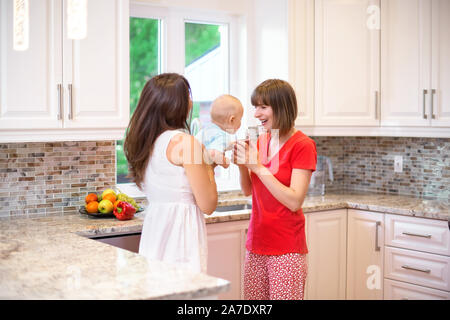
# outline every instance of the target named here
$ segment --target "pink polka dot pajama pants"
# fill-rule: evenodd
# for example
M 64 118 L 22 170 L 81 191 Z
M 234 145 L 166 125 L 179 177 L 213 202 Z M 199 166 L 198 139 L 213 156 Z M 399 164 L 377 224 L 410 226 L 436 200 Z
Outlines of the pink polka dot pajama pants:
M 244 299 L 249 300 L 303 300 L 304 288 L 307 272 L 306 254 L 292 253 L 281 255 L 260 255 L 247 251 L 246 255 L 244 275 Z

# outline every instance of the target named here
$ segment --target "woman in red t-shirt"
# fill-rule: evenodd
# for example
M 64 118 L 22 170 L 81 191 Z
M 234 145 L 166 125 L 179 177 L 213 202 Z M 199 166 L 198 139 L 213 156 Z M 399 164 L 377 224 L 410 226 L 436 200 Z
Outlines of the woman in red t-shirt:
M 300 131 L 295 129 L 295 120 L 297 116 L 297 103 L 295 93 L 290 84 L 282 80 L 270 79 L 261 83 L 252 94 L 251 101 L 255 108 L 255 116 L 265 129 L 265 133 L 259 136 L 256 146 L 253 142 L 238 141 L 234 148 L 233 162 L 239 166 L 241 187 L 245 195 L 252 195 L 252 210 L 246 244 L 247 250 L 244 275 L 244 299 L 303 299 L 304 286 L 307 272 L 306 259 L 307 248 L 305 236 L 305 219 L 301 208 L 306 195 L 311 176 L 316 167 L 317 157 L 315 142 Z

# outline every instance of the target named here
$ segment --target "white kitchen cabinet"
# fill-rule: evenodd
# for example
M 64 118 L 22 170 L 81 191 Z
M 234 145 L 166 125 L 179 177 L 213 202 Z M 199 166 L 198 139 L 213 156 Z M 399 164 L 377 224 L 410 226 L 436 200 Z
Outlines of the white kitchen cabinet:
M 298 116 L 295 122 L 296 126 L 310 126 L 314 125 L 314 0 L 289 0 L 288 4 L 289 8 L 288 12 L 289 26 L 289 81 L 296 93 L 298 108 Z
M 450 39 L 450 9 L 450 1 L 446 0 L 432 0 L 432 10 L 431 14 L 432 26 L 431 25 L 432 33 L 432 57 L 431 68 L 432 72 L 431 85 L 431 98 L 430 102 L 431 106 L 431 126 L 438 126 L 450 127 Z
M 346 298 L 350 300 L 378 300 L 383 299 L 383 275 L 384 241 L 384 214 L 380 213 L 350 209 L 348 210 L 347 261 L 347 287 Z
M 409 217 L 386 214 L 385 219 L 386 225 L 385 258 L 385 282 L 390 285 L 384 289 L 384 299 L 450 299 L 450 232 L 447 221 L 426 219 L 417 217 Z
M 62 81 L 62 17 L 60 13 L 62 9 L 60 1 L 41 0 L 29 1 L 29 49 L 24 51 L 13 51 L 13 0 L 0 1 L 0 73 L 1 77 L 0 84 L 0 140 L 6 130 L 17 129 L 62 128 L 62 121 L 58 120 L 59 104 L 57 87 Z
M 0 65 L 2 77 L 0 88 L 0 140 L 7 142 L 22 141 L 91 139 L 93 131 L 96 138 L 110 139 L 121 139 L 129 120 L 129 23 L 129 0 L 99 0 L 87 2 L 87 38 L 80 40 L 70 40 L 67 35 L 67 1 L 34 0 L 30 2 L 30 45 L 27 51 L 14 51 L 12 47 L 13 21 L 13 0 L 1 1 L 0 46 Z
M 245 249 L 246 236 L 249 220 L 237 221 L 207 224 L 208 250 L 208 257 L 207 274 L 230 281 L 230 290 L 219 295 L 219 299 L 224 300 L 234 300 L 243 299 L 243 279 L 246 248 Z
M 379 0 L 315 0 L 315 126 L 328 126 L 332 125 L 341 126 L 379 126 L 378 108 L 380 95 L 380 31 L 377 22 L 379 18 Z
M 346 278 L 347 258 L 346 254 L 347 250 L 347 209 L 341 209 L 319 212 L 315 212 L 306 214 L 306 233 L 308 250 L 309 252 L 307 256 L 308 272 L 305 289 L 305 300 L 345 300 L 346 296 Z
M 381 81 L 381 125 L 386 126 L 425 126 L 446 127 L 450 126 L 450 64 L 448 57 L 450 53 L 450 39 L 448 32 L 450 25 L 450 3 L 446 0 L 382 0 L 381 11 L 382 22 L 381 27 L 382 32 Z
M 443 291 L 420 286 L 415 285 L 403 282 L 386 279 L 384 281 L 384 299 L 387 300 L 450 300 L 450 293 Z

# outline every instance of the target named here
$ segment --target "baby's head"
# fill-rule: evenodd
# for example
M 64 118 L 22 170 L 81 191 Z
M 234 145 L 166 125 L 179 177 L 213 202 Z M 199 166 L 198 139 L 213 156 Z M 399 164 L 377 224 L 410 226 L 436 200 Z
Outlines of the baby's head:
M 241 125 L 241 121 L 243 114 L 243 107 L 240 101 L 236 98 L 230 95 L 221 95 L 212 102 L 210 113 L 212 121 L 216 124 L 223 130 L 233 134 L 239 129 Z

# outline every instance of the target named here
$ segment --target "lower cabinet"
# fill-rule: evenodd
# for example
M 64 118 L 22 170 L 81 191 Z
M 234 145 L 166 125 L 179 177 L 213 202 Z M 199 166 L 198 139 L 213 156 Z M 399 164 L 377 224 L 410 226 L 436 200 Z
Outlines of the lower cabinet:
M 403 282 L 388 279 L 384 279 L 384 299 L 387 300 L 450 300 L 450 293 L 445 291 L 439 290 Z
M 373 212 L 349 209 L 342 209 L 318 212 L 306 213 L 306 230 L 308 250 L 308 272 L 305 293 L 305 299 L 310 300 L 316 299 L 333 300 L 347 299 L 351 300 L 358 299 L 383 299 L 383 261 L 384 239 L 384 214 Z
M 450 232 L 447 221 L 442 221 L 352 209 L 333 210 L 305 213 L 307 243 L 309 252 L 307 256 L 308 270 L 304 297 L 308 300 L 329 300 L 434 299 L 450 299 Z M 218 299 L 243 299 L 243 282 L 246 236 L 249 220 L 207 224 L 208 242 L 208 274 L 230 281 L 231 286 L 229 291 L 219 295 Z
M 384 298 L 389 300 L 400 299 L 422 300 L 429 299 L 450 299 L 450 233 L 448 221 L 425 219 L 427 218 L 401 216 L 397 215 L 385 214 L 386 225 L 385 268 L 384 276 L 385 280 Z
M 225 300 L 231 299 L 236 300 L 243 298 L 243 290 L 242 286 L 244 270 L 243 271 L 246 250 L 245 245 L 249 220 L 237 221 L 215 223 L 207 224 L 208 250 L 208 259 L 207 272 L 209 275 L 221 278 L 230 281 L 230 290 L 224 293 L 218 295 L 218 299 Z
M 350 300 L 379 300 L 383 299 L 383 266 L 384 262 L 383 258 L 384 254 L 384 214 L 367 211 L 348 209 L 347 252 L 347 294 L 346 298 Z
M 346 300 L 346 277 L 347 227 L 347 209 L 341 210 L 335 210 L 310 213 L 306 215 L 306 233 L 308 249 L 307 260 L 308 270 L 304 296 L 306 300 L 326 299 L 333 300 Z

